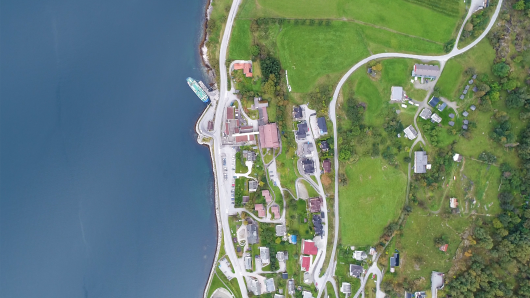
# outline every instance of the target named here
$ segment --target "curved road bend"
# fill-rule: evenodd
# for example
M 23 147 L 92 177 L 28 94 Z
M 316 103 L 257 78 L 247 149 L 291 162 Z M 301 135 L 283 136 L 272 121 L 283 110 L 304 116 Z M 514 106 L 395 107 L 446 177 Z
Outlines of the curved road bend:
M 362 60 L 356 64 L 342 77 L 337 86 L 334 93 L 333 98 L 330 104 L 329 115 L 333 125 L 334 135 L 337 136 L 336 105 L 338 96 L 342 87 L 348 78 L 358 69 L 365 64 L 375 59 L 392 58 L 406 58 L 430 61 L 434 60 L 444 62 L 471 49 L 481 41 L 489 32 L 493 26 L 498 16 L 504 0 L 499 0 L 495 11 L 487 27 L 481 35 L 477 39 L 467 46 L 461 49 L 457 49 L 458 40 L 467 21 L 471 16 L 477 3 L 481 0 L 472 0 L 471 8 L 469 10 L 468 14 L 463 22 L 453 49 L 450 53 L 441 56 L 427 55 L 421 55 L 398 53 L 382 53 L 373 55 Z M 335 259 L 336 248 L 338 240 L 339 217 L 339 202 L 338 175 L 335 175 L 335 204 L 334 208 L 335 214 L 335 238 L 330 261 Z M 334 137 L 335 173 L 339 173 L 338 152 L 338 138 Z M 321 297 L 323 291 L 321 289 L 317 297 Z M 325 274 L 329 277 L 331 271 Z M 355 297 L 357 297 L 362 288 L 361 288 Z M 378 274 L 378 280 L 380 280 L 379 276 Z

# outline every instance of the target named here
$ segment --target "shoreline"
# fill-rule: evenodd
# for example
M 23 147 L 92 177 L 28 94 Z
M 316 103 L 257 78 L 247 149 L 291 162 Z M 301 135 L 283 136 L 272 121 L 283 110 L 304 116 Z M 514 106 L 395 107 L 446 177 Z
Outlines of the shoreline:
M 216 174 L 215 165 L 215 159 L 213 149 L 213 138 L 208 142 L 206 142 L 202 139 L 206 137 L 201 132 L 199 128 L 199 124 L 202 120 L 208 110 L 215 107 L 210 104 L 201 114 L 197 120 L 195 124 L 195 130 L 197 134 L 197 143 L 204 146 L 208 147 L 210 153 L 210 157 L 212 165 L 212 169 L 214 178 L 214 201 L 216 221 L 217 231 L 217 238 L 216 249 L 214 257 L 212 261 L 211 269 L 209 275 L 204 291 L 203 298 L 209 298 L 207 297 L 215 272 L 215 265 L 219 257 L 221 247 L 222 239 L 222 227 L 220 218 L 218 198 L 218 190 L 217 186 L 218 178 Z
M 210 81 L 208 84 L 210 85 L 215 84 L 215 72 L 208 59 L 207 53 L 208 49 L 206 45 L 209 36 L 207 31 L 211 13 L 213 7 L 211 5 L 213 0 L 208 0 L 205 7 L 204 20 L 202 27 L 202 36 L 201 41 L 199 45 L 199 55 L 201 58 L 201 63 L 204 69 L 206 75 Z
M 220 218 L 217 186 L 218 180 L 215 168 L 215 159 L 213 149 L 213 137 L 208 143 L 203 140 L 204 136 L 200 130 L 199 125 L 209 108 L 215 108 L 211 103 L 201 114 L 198 118 L 195 124 L 195 130 L 197 134 L 197 143 L 208 147 L 210 153 L 210 157 L 214 179 L 214 203 L 217 231 L 216 248 L 209 275 L 203 291 L 203 298 L 207 298 L 208 294 L 215 272 L 215 265 L 219 257 L 223 235 L 221 222 Z M 208 0 L 205 6 L 204 19 L 202 27 L 202 37 L 199 46 L 199 54 L 204 72 L 209 81 L 207 85 L 215 85 L 215 72 L 210 63 L 207 55 L 208 49 L 206 45 L 209 36 L 207 31 L 211 13 L 213 7 L 211 5 L 213 0 Z

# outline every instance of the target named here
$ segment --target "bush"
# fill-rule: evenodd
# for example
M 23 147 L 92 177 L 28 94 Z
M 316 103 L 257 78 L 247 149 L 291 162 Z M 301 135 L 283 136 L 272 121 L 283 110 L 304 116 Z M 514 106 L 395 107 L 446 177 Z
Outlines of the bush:
M 492 70 L 493 74 L 499 77 L 503 78 L 507 76 L 508 76 L 509 73 L 511 68 L 510 67 L 509 65 L 503 62 L 501 62 L 494 65 L 493 64 Z

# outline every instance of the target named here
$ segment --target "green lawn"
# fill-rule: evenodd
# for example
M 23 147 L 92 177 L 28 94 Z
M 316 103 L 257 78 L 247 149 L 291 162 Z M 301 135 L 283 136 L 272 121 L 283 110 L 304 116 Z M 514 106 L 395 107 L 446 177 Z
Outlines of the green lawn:
M 356 62 L 369 55 L 368 50 L 362 44 L 362 37 L 355 29 L 356 25 L 351 23 L 341 22 L 334 22 L 329 26 L 313 26 L 303 25 L 298 26 L 288 23 L 278 35 L 278 45 L 282 67 L 288 71 L 289 81 L 292 88 L 293 92 L 308 92 L 317 80 L 326 74 L 340 72 L 344 72 Z
M 491 69 L 495 56 L 495 52 L 488 40 L 483 40 L 472 49 L 467 52 L 448 61 L 437 83 L 437 87 L 439 87 L 441 95 L 452 101 L 460 101 L 459 97 L 470 77 L 465 75 L 464 72 L 468 67 L 474 67 L 478 73 L 486 73 L 491 75 Z M 470 96 L 473 92 L 469 92 Z
M 250 50 L 252 37 L 250 30 L 250 20 L 245 20 L 238 19 L 234 23 L 230 40 L 228 58 L 230 60 L 247 60 L 251 59 L 251 54 Z
M 295 193 L 295 182 L 298 177 L 297 172 L 297 162 L 298 158 L 295 154 L 294 148 L 287 149 L 283 147 L 282 154 L 278 155 L 276 159 L 278 173 L 281 184 L 283 188 L 287 188 L 293 193 Z
M 356 164 L 346 166 L 346 173 L 349 181 L 347 186 L 339 188 L 340 195 L 339 199 L 340 209 L 340 230 L 342 241 L 345 245 L 369 245 L 373 244 L 378 240 L 387 224 L 397 219 L 401 211 L 405 199 L 405 195 L 407 178 L 405 174 L 392 167 L 383 167 L 387 163 L 380 158 L 374 159 L 368 157 L 360 159 Z
M 241 6 L 240 17 L 244 18 L 261 17 L 273 17 L 315 19 L 343 19 L 360 21 L 387 28 L 408 34 L 441 42 L 445 42 L 451 38 L 461 18 L 465 12 L 465 7 L 463 3 L 457 0 L 443 1 L 452 2 L 450 6 L 455 10 L 460 12 L 460 15 L 449 15 L 403 0 L 332 0 L 328 1 L 314 0 L 247 0 Z

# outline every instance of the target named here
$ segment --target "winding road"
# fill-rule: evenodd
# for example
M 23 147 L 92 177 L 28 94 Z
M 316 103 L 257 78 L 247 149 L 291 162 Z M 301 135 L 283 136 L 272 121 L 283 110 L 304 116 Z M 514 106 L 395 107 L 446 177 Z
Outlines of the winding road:
M 426 61 L 439 61 L 442 66 L 450 59 L 471 49 L 486 37 L 496 21 L 502 6 L 503 0 L 499 0 L 495 11 L 488 25 L 484 31 L 477 39 L 467 46 L 458 50 L 458 43 L 464 26 L 475 10 L 483 2 L 480 0 L 472 0 L 468 13 L 458 33 L 454 47 L 450 53 L 440 56 L 397 53 L 382 53 L 373 55 L 362 60 L 349 69 L 347 73 L 342 77 L 337 86 L 333 95 L 333 98 L 330 104 L 329 115 L 333 125 L 334 136 L 338 135 L 337 130 L 336 107 L 337 101 L 341 88 L 350 76 L 358 69 L 365 64 L 373 60 L 389 58 L 403 58 L 416 59 Z M 335 237 L 332 251 L 331 260 L 335 260 L 336 248 L 338 240 L 339 217 L 339 180 L 338 175 L 335 175 L 335 204 L 334 208 L 335 214 Z M 338 138 L 334 137 L 335 173 L 339 173 L 338 148 Z M 379 286 L 382 276 L 378 268 L 377 287 L 379 297 L 381 296 Z M 363 281 L 363 285 L 355 295 L 354 298 L 358 297 L 364 289 L 364 285 L 367 281 Z M 423 140 L 419 129 L 415 121 L 415 126 L 419 134 L 416 142 Z M 321 297 L 323 291 L 320 289 L 318 297 Z M 325 274 L 329 277 L 332 272 L 328 272 Z M 419 108 L 416 115 L 415 119 L 419 112 Z M 377 270 L 373 269 L 372 272 Z

